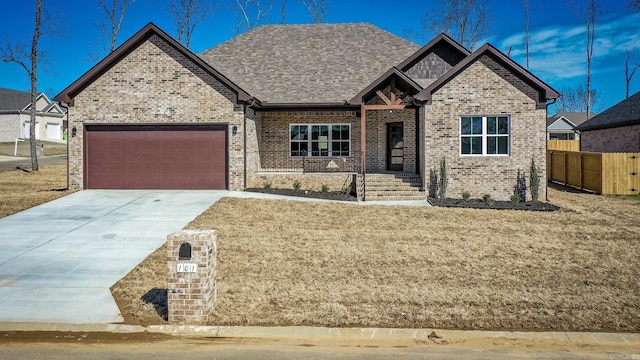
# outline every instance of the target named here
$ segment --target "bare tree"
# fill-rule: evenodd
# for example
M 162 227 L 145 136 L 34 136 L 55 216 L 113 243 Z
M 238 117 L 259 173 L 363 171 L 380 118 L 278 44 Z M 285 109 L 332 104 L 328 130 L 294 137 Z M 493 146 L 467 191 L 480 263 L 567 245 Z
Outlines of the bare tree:
M 590 98 L 584 85 L 579 85 L 575 87 L 562 87 L 560 91 L 562 95 L 558 100 L 556 104 L 556 108 L 557 112 L 585 112 L 589 109 L 591 109 L 595 112 L 600 112 L 603 106 L 603 101 L 601 98 L 601 94 L 595 89 L 591 89 L 591 94 Z
M 477 44 L 488 32 L 490 25 L 490 21 L 487 0 L 439 0 L 440 5 L 440 9 L 429 14 L 422 20 L 422 26 L 424 30 L 434 35 L 441 32 L 450 36 L 462 45 L 472 51 L 474 50 Z
M 281 24 L 284 24 L 285 22 L 285 18 L 286 14 L 285 9 L 287 1 L 288 0 L 283 0 L 282 3 L 280 11 L 281 19 Z
M 244 32 L 245 31 L 251 30 L 260 25 L 260 24 L 269 13 L 273 6 L 273 2 L 269 1 L 268 5 L 263 4 L 262 0 L 235 0 L 232 4 L 236 13 L 237 21 L 236 35 Z
M 635 73 L 640 67 L 640 63 L 632 64 L 630 66 L 630 61 L 634 51 L 635 51 L 635 48 L 631 49 L 625 48 L 626 57 L 625 60 L 625 78 L 626 82 L 625 93 L 625 97 L 628 98 L 629 94 L 630 83 Z
M 596 24 L 597 18 L 600 13 L 596 0 L 586 0 L 587 5 L 586 8 L 578 8 L 570 4 L 573 9 L 583 21 L 586 29 L 586 42 L 585 51 L 587 66 L 586 91 L 587 100 L 586 105 L 587 118 L 589 118 L 591 110 L 591 104 L 593 103 L 591 100 L 592 95 L 591 86 L 591 66 L 593 54 L 596 30 Z
M 197 25 L 200 23 L 213 13 L 213 9 L 211 5 L 208 1 L 198 0 L 170 0 L 170 11 L 175 23 L 177 31 L 177 39 L 187 47 L 189 47 L 193 33 Z
M 325 19 L 326 1 L 324 0 L 300 0 L 302 4 L 306 7 L 310 14 L 313 20 L 317 24 L 324 23 Z
M 97 0 L 99 7 L 103 10 L 106 17 L 101 24 L 97 25 L 100 32 L 109 39 L 109 52 L 111 52 L 115 49 L 118 36 L 126 13 L 128 9 L 135 0 L 112 0 L 111 2 L 108 0 Z
M 529 0 L 523 0 L 524 9 L 525 13 L 525 48 L 526 64 L 526 68 L 529 69 L 529 53 L 530 33 L 529 29 L 530 21 L 530 13 Z
M 38 68 L 38 57 L 39 59 L 38 45 L 41 35 L 41 29 L 42 23 L 41 19 L 42 7 L 42 0 L 36 0 L 34 33 L 32 38 L 30 54 L 22 44 L 17 44 L 13 46 L 7 43 L 2 55 L 3 62 L 12 62 L 18 64 L 26 71 L 30 78 L 31 88 L 30 126 L 30 153 L 31 157 L 32 171 L 39 171 L 37 155 L 36 131 L 36 118 L 37 112 L 36 101 L 38 94 L 37 90 Z

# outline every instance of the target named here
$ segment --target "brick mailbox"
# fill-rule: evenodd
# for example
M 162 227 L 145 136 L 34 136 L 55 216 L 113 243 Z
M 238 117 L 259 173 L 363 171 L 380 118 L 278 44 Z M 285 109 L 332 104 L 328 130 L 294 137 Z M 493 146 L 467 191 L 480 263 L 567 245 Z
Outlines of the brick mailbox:
M 182 230 L 168 235 L 168 265 L 169 269 L 168 292 L 168 319 L 169 323 L 190 324 L 197 324 L 206 322 L 209 314 L 216 304 L 216 242 L 217 236 L 214 230 Z

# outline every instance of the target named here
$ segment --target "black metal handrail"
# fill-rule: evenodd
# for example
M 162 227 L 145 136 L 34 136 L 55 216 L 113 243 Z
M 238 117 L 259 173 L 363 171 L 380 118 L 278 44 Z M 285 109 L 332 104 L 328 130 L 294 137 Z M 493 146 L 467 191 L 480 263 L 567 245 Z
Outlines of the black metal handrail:
M 357 173 L 361 173 L 361 151 L 341 152 L 336 156 L 329 156 L 330 153 L 325 152 L 326 156 L 312 156 L 316 154 L 306 153 L 293 154 L 288 151 L 260 151 L 256 152 L 247 152 L 248 161 L 259 161 L 258 172 L 291 172 L 314 173 L 333 173 L 338 172 Z M 323 155 L 319 152 L 318 155 Z

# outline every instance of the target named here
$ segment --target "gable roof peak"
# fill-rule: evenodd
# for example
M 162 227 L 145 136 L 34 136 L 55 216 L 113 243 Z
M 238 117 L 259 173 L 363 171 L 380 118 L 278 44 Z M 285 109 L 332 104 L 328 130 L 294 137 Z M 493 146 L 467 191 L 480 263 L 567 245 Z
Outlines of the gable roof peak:
M 79 78 L 53 98 L 58 102 L 72 103 L 74 97 L 106 72 L 135 49 L 154 35 L 156 35 L 161 39 L 204 70 L 230 88 L 238 94 L 238 99 L 242 101 L 247 101 L 252 99 L 250 95 L 231 81 L 224 75 L 205 62 L 187 48 L 165 32 L 152 22 L 149 23 L 95 65 Z
M 548 100 L 555 99 L 561 95 L 558 92 L 541 80 L 528 70 L 506 55 L 489 43 L 486 43 L 469 55 L 455 66 L 451 70 L 420 92 L 416 97 L 419 100 L 426 101 L 430 101 L 433 93 L 442 86 L 447 83 L 463 70 L 486 54 L 492 57 L 511 71 L 522 78 L 540 91 L 541 98 Z

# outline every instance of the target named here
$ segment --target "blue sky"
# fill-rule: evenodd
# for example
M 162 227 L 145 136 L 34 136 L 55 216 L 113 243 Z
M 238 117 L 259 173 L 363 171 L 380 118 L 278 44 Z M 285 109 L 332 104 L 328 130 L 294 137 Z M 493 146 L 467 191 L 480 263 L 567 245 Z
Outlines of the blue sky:
M 585 25 L 564 0 L 529 0 L 531 8 L 530 13 L 530 68 L 533 73 L 558 90 L 564 87 L 584 83 L 586 75 L 585 47 Z M 38 88 L 53 97 L 95 64 L 89 58 L 103 49 L 106 41 L 95 27 L 103 15 L 94 0 L 44 0 L 46 14 L 60 24 L 63 36 L 43 36 L 40 49 L 46 54 L 46 63 L 41 68 Z M 624 73 L 625 48 L 635 48 L 635 63 L 640 62 L 640 14 L 626 7 L 626 0 L 599 0 L 601 12 L 596 29 L 596 44 L 592 67 L 593 76 L 592 85 L 603 97 L 603 110 L 624 99 L 625 80 Z M 420 20 L 428 12 L 436 10 L 437 1 L 415 0 L 414 10 L 409 11 L 389 0 L 328 0 L 326 19 L 328 23 L 349 22 L 369 22 L 403 38 L 409 30 L 422 31 Z M 511 47 L 511 57 L 524 66 L 524 12 L 521 0 L 489 0 L 492 23 L 489 36 L 482 42 L 488 42 L 505 52 Z M 0 0 L 5 15 L 0 23 L 0 42 L 4 48 L 5 42 L 30 44 L 33 24 L 33 0 Z M 136 0 L 129 9 L 118 40 L 119 45 L 150 21 L 172 34 L 176 33 L 166 0 Z M 235 14 L 228 4 L 231 0 L 222 0 L 213 15 L 197 27 L 191 45 L 191 50 L 198 53 L 233 37 L 236 23 Z M 0 87 L 29 91 L 29 77 L 19 65 L 0 63 Z M 286 23 L 308 23 L 312 20 L 298 0 L 288 0 Z M 280 23 L 280 0 L 276 0 L 266 23 Z M 631 94 L 640 91 L 640 71 L 631 82 Z M 571 0 L 578 5 L 585 0 Z

